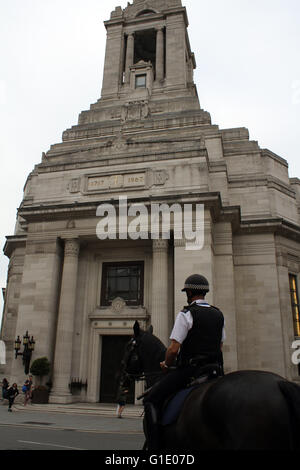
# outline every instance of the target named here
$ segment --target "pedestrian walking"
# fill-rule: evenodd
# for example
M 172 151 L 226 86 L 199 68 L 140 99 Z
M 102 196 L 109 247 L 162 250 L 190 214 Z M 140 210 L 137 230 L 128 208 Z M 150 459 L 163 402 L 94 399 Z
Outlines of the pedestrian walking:
M 117 409 L 117 416 L 119 419 L 122 418 L 122 414 L 125 408 L 126 404 L 127 397 L 129 392 L 130 383 L 129 379 L 125 379 L 120 385 L 117 400 L 118 404 Z
M 30 398 L 30 385 L 29 380 L 26 380 L 22 388 L 22 392 L 24 393 L 24 405 L 25 407 L 28 403 Z
M 8 388 L 7 393 L 8 400 L 9 402 L 9 406 L 8 411 L 12 412 L 12 406 L 16 397 L 19 393 L 16 382 L 11 386 L 13 387 Z

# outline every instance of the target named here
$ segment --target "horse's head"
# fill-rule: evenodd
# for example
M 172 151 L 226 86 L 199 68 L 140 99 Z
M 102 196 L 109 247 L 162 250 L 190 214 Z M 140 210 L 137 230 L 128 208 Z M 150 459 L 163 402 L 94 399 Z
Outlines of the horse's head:
M 160 363 L 164 358 L 166 348 L 165 347 L 158 338 L 153 335 L 153 327 L 151 326 L 145 331 L 141 329 L 139 323 L 136 321 L 133 328 L 134 335 L 127 344 L 123 361 L 125 372 L 130 375 L 138 377 L 148 373 L 154 373 L 160 371 Z
M 152 334 L 153 330 L 151 326 L 147 331 L 142 330 L 138 322 L 136 321 L 133 328 L 134 334 L 130 341 L 128 342 L 126 346 L 124 360 L 123 358 L 126 373 L 130 375 L 142 375 L 144 371 L 143 362 L 141 352 L 141 344 L 143 339 L 143 335 Z

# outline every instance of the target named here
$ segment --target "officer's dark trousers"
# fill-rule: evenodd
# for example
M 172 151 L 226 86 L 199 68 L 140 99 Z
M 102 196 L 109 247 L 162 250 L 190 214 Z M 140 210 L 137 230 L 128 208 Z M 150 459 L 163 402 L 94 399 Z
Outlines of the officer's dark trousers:
M 184 368 L 179 368 L 166 373 L 166 374 L 158 383 L 154 385 L 152 389 L 144 399 L 146 433 L 149 451 L 159 450 L 160 446 L 159 431 L 159 417 L 162 406 L 165 400 L 172 394 L 183 388 L 190 382 L 190 378 L 198 376 L 199 367 L 191 366 Z
M 189 366 L 184 368 L 179 368 L 166 373 L 164 377 L 156 384 L 149 393 L 144 399 L 144 404 L 150 402 L 158 409 L 160 408 L 168 396 L 185 387 L 189 382 L 191 377 L 195 377 L 199 376 L 198 371 L 202 368 L 193 366 Z

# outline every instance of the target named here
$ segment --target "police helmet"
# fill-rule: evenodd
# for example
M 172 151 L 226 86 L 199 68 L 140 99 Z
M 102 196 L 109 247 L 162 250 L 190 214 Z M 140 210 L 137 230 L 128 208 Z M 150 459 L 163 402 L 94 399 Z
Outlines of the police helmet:
M 193 274 L 186 279 L 182 292 L 184 292 L 189 289 L 203 292 L 208 293 L 209 291 L 209 285 L 208 281 L 204 276 L 197 274 Z

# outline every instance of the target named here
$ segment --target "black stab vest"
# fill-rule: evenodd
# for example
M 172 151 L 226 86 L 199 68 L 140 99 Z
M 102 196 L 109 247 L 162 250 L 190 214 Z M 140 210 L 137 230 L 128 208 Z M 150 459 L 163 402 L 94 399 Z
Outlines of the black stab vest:
M 222 338 L 222 333 L 224 325 L 224 318 L 222 312 L 217 308 L 212 306 L 206 307 L 195 303 L 187 307 L 183 310 L 184 313 L 191 312 L 193 319 L 193 325 L 186 338 L 182 343 L 178 359 L 179 365 L 186 365 L 189 361 L 189 360 L 198 356 L 207 356 L 208 361 L 219 361 L 221 355 L 221 351 L 220 347 Z

